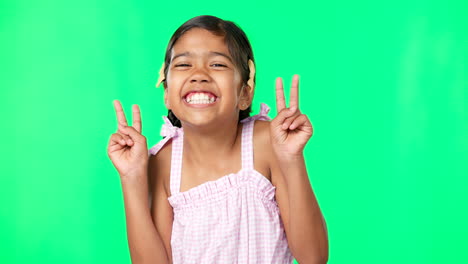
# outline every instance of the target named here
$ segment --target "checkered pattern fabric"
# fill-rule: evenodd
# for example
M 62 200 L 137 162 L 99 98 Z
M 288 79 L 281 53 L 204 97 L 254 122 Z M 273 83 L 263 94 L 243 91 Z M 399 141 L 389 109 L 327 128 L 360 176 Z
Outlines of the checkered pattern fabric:
M 171 195 L 168 199 L 173 208 L 174 218 L 171 240 L 173 263 L 274 263 L 282 264 L 292 263 L 293 257 L 288 246 L 283 224 L 280 217 L 280 212 L 275 197 L 275 188 L 267 178 L 254 169 L 253 158 L 253 130 L 255 120 L 270 120 L 267 115 L 269 107 L 262 103 L 260 114 L 242 120 L 243 125 L 241 146 L 242 168 L 239 172 L 226 175 L 214 181 L 208 181 L 184 192 L 180 192 L 183 144 L 183 128 L 172 129 L 164 128 L 167 137 L 149 150 L 154 155 L 159 151 L 169 138 L 173 138 L 170 183 Z

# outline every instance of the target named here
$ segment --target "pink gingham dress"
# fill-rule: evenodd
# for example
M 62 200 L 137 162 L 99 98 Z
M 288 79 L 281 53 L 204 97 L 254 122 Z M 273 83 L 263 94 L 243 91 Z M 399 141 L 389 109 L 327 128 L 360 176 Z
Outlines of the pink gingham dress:
M 167 198 L 173 208 L 174 218 L 172 230 L 171 243 L 173 263 L 177 264 L 182 263 L 208 264 L 213 263 L 276 263 L 281 264 L 292 263 L 293 257 L 288 246 L 283 224 L 280 217 L 280 212 L 275 197 L 275 188 L 268 179 L 254 169 L 253 158 L 253 130 L 255 120 L 271 120 L 267 115 L 269 108 L 266 104 L 262 104 L 260 114 L 242 120 L 243 125 L 241 146 L 242 158 L 242 167 L 239 172 L 226 175 L 214 181 L 209 181 L 181 193 L 180 190 L 183 144 L 183 129 L 173 126 L 166 117 L 161 133 L 165 138 L 149 150 L 150 154 L 155 155 L 169 139 L 173 139 L 170 182 L 171 196 Z

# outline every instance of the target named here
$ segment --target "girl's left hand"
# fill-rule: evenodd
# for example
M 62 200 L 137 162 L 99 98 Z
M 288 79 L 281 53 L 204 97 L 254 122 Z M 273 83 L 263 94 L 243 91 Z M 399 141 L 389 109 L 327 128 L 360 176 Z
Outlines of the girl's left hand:
M 290 158 L 296 157 L 302 155 L 306 143 L 311 137 L 313 133 L 313 127 L 307 116 L 300 113 L 298 102 L 299 75 L 294 75 L 290 92 L 290 101 L 289 108 L 286 108 L 282 80 L 279 76 L 276 80 L 276 90 L 277 116 L 270 122 L 270 131 L 272 147 L 277 157 Z

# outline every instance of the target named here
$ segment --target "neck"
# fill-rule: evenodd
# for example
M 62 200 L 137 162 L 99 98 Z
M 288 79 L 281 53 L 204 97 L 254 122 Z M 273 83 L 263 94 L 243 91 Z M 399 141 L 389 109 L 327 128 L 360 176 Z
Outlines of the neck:
M 211 127 L 205 127 L 203 128 L 191 126 L 187 124 L 183 126 L 184 130 L 184 152 L 190 153 L 189 157 L 193 162 L 198 163 L 202 162 L 206 164 L 207 161 L 219 161 L 219 157 L 226 157 L 232 153 L 238 141 L 242 126 L 238 124 L 238 120 L 233 120 L 233 122 L 225 123 L 221 126 Z

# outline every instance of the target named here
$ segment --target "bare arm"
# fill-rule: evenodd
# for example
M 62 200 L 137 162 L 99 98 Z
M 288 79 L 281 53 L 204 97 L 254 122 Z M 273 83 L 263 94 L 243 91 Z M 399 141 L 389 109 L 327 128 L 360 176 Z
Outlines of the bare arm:
M 148 183 L 144 181 L 139 182 L 122 180 L 122 186 L 124 198 L 126 219 L 128 242 L 132 263 L 136 264 L 165 263 L 170 263 L 161 238 L 157 231 L 152 219 L 149 208 L 148 199 Z M 143 179 L 147 179 L 147 175 L 146 172 L 140 172 L 138 177 L 134 178 Z
M 271 167 L 272 173 L 272 180 L 277 184 L 277 198 L 283 220 L 285 223 L 288 240 L 293 254 L 300 263 L 328 263 L 328 239 L 325 221 L 309 182 L 303 153 L 304 147 L 313 134 L 313 127 L 307 116 L 299 112 L 299 75 L 294 75 L 290 92 L 290 107 L 286 109 L 282 79 L 277 77 L 276 86 L 277 109 L 278 114 L 270 124 L 270 140 L 273 154 Z
M 170 163 L 170 157 L 171 153 L 168 149 L 172 142 L 168 142 L 166 146 L 157 153 L 157 155 L 150 158 L 149 173 L 151 208 L 151 217 L 163 243 L 168 257 L 169 263 L 172 263 L 172 251 L 170 243 L 171 239 L 173 219 L 173 211 L 171 206 L 168 201 L 169 192 L 165 187 L 169 181 L 168 179 L 170 174 L 170 166 L 166 166 Z
M 113 164 L 119 173 L 123 192 L 126 220 L 128 241 L 132 263 L 144 264 L 148 263 L 169 263 L 164 246 L 152 220 L 149 207 L 148 160 L 148 151 L 146 139 L 142 134 L 142 125 L 140 111 L 138 105 L 133 105 L 132 109 L 133 115 L 133 126 L 128 126 L 127 121 L 122 106 L 118 100 L 114 100 L 114 106 L 116 111 L 118 123 L 118 128 L 117 132 L 111 135 L 108 146 L 108 154 Z
M 281 212 L 291 250 L 293 254 L 299 263 L 327 263 L 328 259 L 328 238 L 325 220 L 324 219 L 314 193 L 310 185 L 303 157 L 295 160 L 277 162 L 272 167 L 272 179 L 277 187 L 277 192 L 276 196 Z

